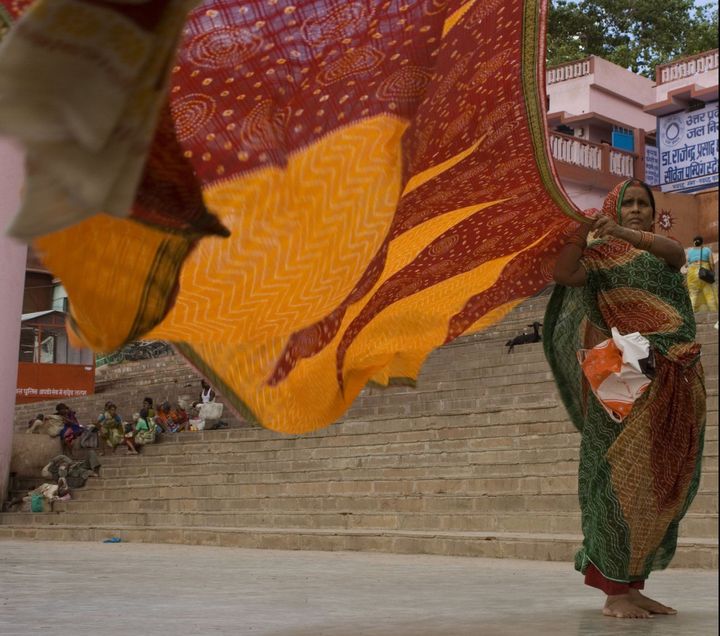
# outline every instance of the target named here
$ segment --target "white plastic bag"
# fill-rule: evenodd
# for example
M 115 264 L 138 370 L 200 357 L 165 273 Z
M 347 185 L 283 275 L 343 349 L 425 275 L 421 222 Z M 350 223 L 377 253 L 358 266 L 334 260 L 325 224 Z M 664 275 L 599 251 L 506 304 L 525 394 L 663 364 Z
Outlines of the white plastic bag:
M 198 405 L 198 417 L 203 420 L 217 420 L 222 416 L 223 410 L 223 404 L 218 402 L 210 402 L 204 404 Z

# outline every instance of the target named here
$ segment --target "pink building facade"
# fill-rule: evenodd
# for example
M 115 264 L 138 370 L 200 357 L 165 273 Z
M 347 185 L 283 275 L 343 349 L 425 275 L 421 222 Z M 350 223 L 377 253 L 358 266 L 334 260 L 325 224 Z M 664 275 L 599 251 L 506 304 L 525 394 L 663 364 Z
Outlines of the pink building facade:
M 551 149 L 560 179 L 569 197 L 581 208 L 600 207 L 605 195 L 618 181 L 631 177 L 642 178 L 657 188 L 658 210 L 664 214 L 659 229 L 687 244 L 695 234 L 702 234 L 709 243 L 717 242 L 718 145 L 717 140 L 718 71 L 718 50 L 713 50 L 665 64 L 656 69 L 657 82 L 653 82 L 596 56 L 550 68 L 547 72 L 548 122 Z

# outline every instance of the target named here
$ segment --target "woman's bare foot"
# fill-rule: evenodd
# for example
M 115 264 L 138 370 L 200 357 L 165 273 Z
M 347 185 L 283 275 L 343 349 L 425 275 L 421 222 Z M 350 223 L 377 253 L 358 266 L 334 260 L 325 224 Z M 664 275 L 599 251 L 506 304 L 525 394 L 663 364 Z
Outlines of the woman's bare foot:
M 641 618 L 643 619 L 652 618 L 652 614 L 647 610 L 640 607 L 630 600 L 629 593 L 622 595 L 608 595 L 605 606 L 603 609 L 603 615 L 618 618 Z
M 652 614 L 656 614 L 673 615 L 677 614 L 677 610 L 673 609 L 645 596 L 639 590 L 631 589 L 630 590 L 628 595 L 631 602 L 642 609 L 646 610 Z

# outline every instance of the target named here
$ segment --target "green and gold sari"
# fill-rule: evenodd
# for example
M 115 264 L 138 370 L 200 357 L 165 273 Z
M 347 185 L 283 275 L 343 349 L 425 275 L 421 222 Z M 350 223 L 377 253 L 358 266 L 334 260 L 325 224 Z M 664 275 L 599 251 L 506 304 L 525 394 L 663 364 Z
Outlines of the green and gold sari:
M 628 583 L 645 580 L 652 570 L 666 568 L 677 547 L 678 527 L 698 489 L 705 426 L 706 398 L 699 346 L 695 341 L 695 319 L 682 275 L 660 259 L 619 239 L 592 242 L 581 258 L 587 274 L 584 288 L 555 287 L 544 321 L 544 348 L 563 401 L 572 421 L 581 433 L 579 491 L 584 542 L 576 557 L 576 568 L 584 573 L 592 563 L 607 580 Z M 582 348 L 589 348 L 610 337 L 611 326 L 626 334 L 638 331 L 650 341 L 655 357 L 655 377 L 622 423 L 615 423 L 606 413 L 585 382 L 575 353 Z M 616 209 L 624 188 L 618 187 L 609 196 L 604 209 Z

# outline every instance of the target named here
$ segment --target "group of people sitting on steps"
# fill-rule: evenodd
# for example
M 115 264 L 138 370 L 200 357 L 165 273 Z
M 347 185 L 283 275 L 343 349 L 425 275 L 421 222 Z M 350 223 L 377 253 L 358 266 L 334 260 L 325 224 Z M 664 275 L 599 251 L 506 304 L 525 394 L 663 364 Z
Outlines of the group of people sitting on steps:
M 145 398 L 139 411 L 133 414 L 132 422 L 124 421 L 118 413 L 116 404 L 111 401 L 105 403 L 103 411 L 94 423 L 87 425 L 80 424 L 74 411 L 63 403 L 57 404 L 55 413 L 47 416 L 40 414 L 28 425 L 27 433 L 37 433 L 44 432 L 53 437 L 60 437 L 63 452 L 71 456 L 74 447 L 98 450 L 102 456 L 108 448 L 114 453 L 118 446 L 125 446 L 130 454 L 138 454 L 142 446 L 156 442 L 158 434 L 204 429 L 204 420 L 198 419 L 203 413 L 203 405 L 215 404 L 215 392 L 206 381 L 202 379 L 199 399 L 192 403 L 189 414 L 187 405 L 179 401 L 173 407 L 167 399 L 155 408 L 153 399 L 149 396 Z M 226 423 L 218 420 L 210 427 L 214 429 L 227 427 Z

